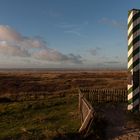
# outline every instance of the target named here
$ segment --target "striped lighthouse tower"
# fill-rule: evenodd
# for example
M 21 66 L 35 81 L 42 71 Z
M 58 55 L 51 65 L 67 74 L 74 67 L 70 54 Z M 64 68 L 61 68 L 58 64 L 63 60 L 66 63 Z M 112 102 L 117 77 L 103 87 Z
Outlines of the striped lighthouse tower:
M 135 112 L 138 112 L 140 108 L 140 80 L 139 76 L 140 62 L 140 28 L 140 10 L 136 9 L 133 9 L 128 12 L 128 70 L 130 78 L 130 82 L 128 84 L 128 110 Z

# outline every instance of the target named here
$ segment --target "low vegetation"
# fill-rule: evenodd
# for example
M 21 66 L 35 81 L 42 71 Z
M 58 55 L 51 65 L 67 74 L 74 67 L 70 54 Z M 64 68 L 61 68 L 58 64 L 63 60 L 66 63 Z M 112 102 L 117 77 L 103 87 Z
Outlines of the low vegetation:
M 85 72 L 80 72 L 0 72 L 0 139 L 3 140 L 58 140 L 65 140 L 73 140 L 80 139 L 78 132 L 79 127 L 80 129 L 80 119 L 78 109 L 78 96 L 77 87 L 108 88 L 125 88 L 127 84 L 127 73 L 124 71 L 105 72 L 98 71 L 100 72 L 95 71 Z M 101 121 L 97 119 L 97 125 Z M 97 129 L 97 133 L 100 133 L 99 129 Z
M 35 101 L 14 102 L 12 103 L 1 103 L 0 106 L 0 139 L 10 139 L 8 140 L 15 139 L 13 140 L 20 139 L 39 139 L 43 140 L 44 139 L 51 140 L 51 139 L 69 134 L 76 133 L 78 129 L 80 126 L 80 119 L 78 113 L 78 105 L 77 96 L 66 96 L 68 97 L 54 98 L 49 98 L 45 100 Z

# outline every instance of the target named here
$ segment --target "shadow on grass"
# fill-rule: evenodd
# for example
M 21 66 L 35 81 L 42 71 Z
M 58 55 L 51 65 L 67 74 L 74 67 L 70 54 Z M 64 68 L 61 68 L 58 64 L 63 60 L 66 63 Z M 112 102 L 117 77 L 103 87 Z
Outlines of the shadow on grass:
M 91 139 L 96 140 L 106 140 L 107 138 L 106 134 L 106 130 L 108 126 L 108 121 L 105 117 L 100 114 L 97 114 L 96 117 L 95 117 L 93 122 L 91 128 L 90 132 L 87 138 L 85 139 L 88 140 L 93 140 Z
M 91 128 L 88 134 L 89 135 L 85 137 L 78 133 L 68 133 L 64 135 L 60 135 L 62 134 L 56 136 L 56 137 L 53 138 L 53 140 L 105 140 L 107 139 L 106 134 L 106 129 L 108 125 L 108 122 L 105 117 L 98 115 L 94 118 L 94 121 L 92 125 L 91 124 Z
M 14 102 L 9 98 L 5 97 L 1 97 L 3 98 L 0 98 L 0 103 L 7 103 Z
M 106 134 L 106 130 L 109 124 L 108 120 L 105 117 L 105 116 L 99 113 L 98 115 L 97 113 L 92 124 L 89 132 L 87 136 L 85 137 L 79 133 L 78 132 L 76 133 L 69 133 L 62 135 L 61 134 L 56 136 L 56 137 L 53 138 L 53 140 L 106 140 L 107 138 Z
M 84 138 L 78 133 L 66 133 L 65 135 L 61 135 L 61 134 L 53 138 L 53 140 L 84 140 Z

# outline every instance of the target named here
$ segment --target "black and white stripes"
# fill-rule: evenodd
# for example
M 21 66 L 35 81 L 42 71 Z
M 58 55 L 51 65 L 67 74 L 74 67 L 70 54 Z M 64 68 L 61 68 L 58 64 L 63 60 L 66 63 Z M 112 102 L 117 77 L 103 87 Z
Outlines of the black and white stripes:
M 134 9 L 133 9 L 129 11 L 128 16 L 128 70 L 131 74 L 132 78 L 131 84 L 128 84 L 128 110 L 135 111 L 139 111 L 139 106 L 140 102 L 139 97 L 140 94 L 138 93 L 140 92 L 139 89 L 140 89 L 139 84 L 139 75 L 140 57 L 140 24 L 140 10 Z

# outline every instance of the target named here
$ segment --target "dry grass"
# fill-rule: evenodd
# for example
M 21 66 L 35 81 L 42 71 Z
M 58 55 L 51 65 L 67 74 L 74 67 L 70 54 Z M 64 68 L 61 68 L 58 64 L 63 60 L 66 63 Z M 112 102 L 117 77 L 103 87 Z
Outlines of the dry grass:
M 36 139 L 34 138 L 43 139 L 52 139 L 60 137 L 64 138 L 68 137 L 72 139 L 79 128 L 79 124 L 80 120 L 78 114 L 78 104 L 77 87 L 84 87 L 107 88 L 126 88 L 127 82 L 127 72 L 125 71 L 90 71 L 78 71 L 76 72 L 71 71 L 67 72 L 0 72 L 0 120 L 1 118 L 0 127 L 0 139 L 12 139 Z M 26 96 L 29 93 L 34 93 L 39 95 L 32 101 L 26 101 L 30 99 Z M 22 102 L 9 102 L 12 101 L 18 101 L 20 100 L 14 97 L 21 97 L 21 92 L 22 94 L 26 93 L 26 95 L 21 98 Z M 43 99 L 39 97 L 40 93 L 44 93 L 46 95 Z
M 28 72 L 22 72 L 18 73 L 18 72 L 7 73 L 1 72 L 0 75 L 0 88 L 1 86 L 0 94 L 17 94 L 21 92 L 51 92 L 51 93 L 64 90 L 70 90 L 79 86 L 86 87 L 93 87 L 97 88 L 100 87 L 105 88 L 103 87 L 114 88 L 125 88 L 127 84 L 127 72 L 125 71 L 113 71 L 109 72 L 105 71 L 101 72 L 96 72 L 92 71 L 94 72 L 65 72 L 38 72 L 39 73 L 32 72 L 34 73 Z

